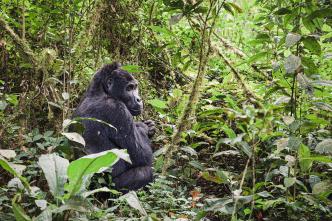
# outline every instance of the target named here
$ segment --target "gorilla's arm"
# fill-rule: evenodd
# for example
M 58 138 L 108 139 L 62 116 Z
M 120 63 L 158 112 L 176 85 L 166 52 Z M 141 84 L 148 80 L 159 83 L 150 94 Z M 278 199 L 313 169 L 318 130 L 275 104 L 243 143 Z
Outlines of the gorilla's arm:
M 83 123 L 86 129 L 84 132 L 83 136 L 86 142 L 86 148 L 89 153 L 94 153 L 115 148 L 127 149 L 129 155 L 132 162 L 132 165 L 120 159 L 113 167 L 112 172 L 112 177 L 117 189 L 128 188 L 126 189 L 133 190 L 142 187 L 152 181 L 152 151 L 150 146 L 149 133 L 149 127 L 147 124 L 140 122 L 134 122 L 132 116 L 123 103 L 106 97 L 98 99 L 90 99 L 85 102 L 89 105 L 83 105 L 84 109 L 78 107 L 76 115 L 83 117 L 97 118 L 114 126 L 116 129 L 110 127 L 102 123 L 91 120 L 84 120 Z
M 110 116 L 107 122 L 112 124 L 117 130 L 110 128 L 110 135 L 111 139 L 119 148 L 123 149 L 127 149 L 129 155 L 130 155 L 132 163 L 132 167 L 151 166 L 152 164 L 152 151 L 150 145 L 150 140 L 148 136 L 148 126 L 144 126 L 139 123 L 135 123 L 132 116 L 123 103 L 113 101 L 109 103 L 109 107 L 113 110 L 117 110 L 111 118 Z

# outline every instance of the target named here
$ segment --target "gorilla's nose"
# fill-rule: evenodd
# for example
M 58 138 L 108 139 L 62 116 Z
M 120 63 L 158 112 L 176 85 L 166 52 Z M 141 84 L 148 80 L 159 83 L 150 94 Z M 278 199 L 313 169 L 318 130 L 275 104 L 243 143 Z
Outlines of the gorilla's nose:
M 141 98 L 140 97 L 136 97 L 136 100 L 139 104 L 141 102 Z

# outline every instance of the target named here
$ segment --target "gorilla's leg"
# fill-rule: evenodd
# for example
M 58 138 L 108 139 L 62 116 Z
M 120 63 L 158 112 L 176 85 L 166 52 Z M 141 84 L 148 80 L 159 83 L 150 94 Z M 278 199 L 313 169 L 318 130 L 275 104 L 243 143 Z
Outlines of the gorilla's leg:
M 121 190 L 123 189 L 128 190 L 135 190 L 140 188 L 146 185 L 151 182 L 153 181 L 152 168 L 150 166 L 146 166 L 142 167 L 138 167 L 132 168 L 128 170 L 120 175 L 112 179 L 115 184 L 116 189 Z

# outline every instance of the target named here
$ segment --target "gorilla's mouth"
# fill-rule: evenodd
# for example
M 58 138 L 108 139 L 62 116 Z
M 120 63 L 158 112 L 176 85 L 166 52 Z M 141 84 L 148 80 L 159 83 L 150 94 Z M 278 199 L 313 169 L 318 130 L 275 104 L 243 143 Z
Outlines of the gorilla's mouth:
M 130 111 L 133 116 L 136 116 L 141 114 L 142 110 L 143 109 L 131 109 Z

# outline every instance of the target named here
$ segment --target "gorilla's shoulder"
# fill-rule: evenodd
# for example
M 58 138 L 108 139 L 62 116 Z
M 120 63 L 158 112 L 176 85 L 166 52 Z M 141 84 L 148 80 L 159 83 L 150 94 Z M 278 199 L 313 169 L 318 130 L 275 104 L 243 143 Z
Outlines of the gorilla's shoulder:
M 107 113 L 116 111 L 117 112 L 122 110 L 125 111 L 126 109 L 125 104 L 122 102 L 107 96 L 101 96 L 99 97 L 94 97 L 90 98 L 88 97 L 84 99 L 77 109 L 80 115 L 84 115 L 92 113 L 98 114 Z

